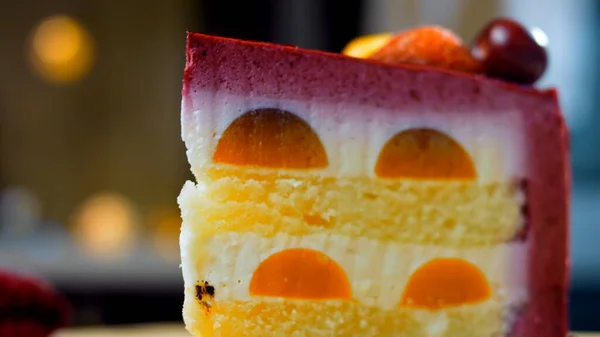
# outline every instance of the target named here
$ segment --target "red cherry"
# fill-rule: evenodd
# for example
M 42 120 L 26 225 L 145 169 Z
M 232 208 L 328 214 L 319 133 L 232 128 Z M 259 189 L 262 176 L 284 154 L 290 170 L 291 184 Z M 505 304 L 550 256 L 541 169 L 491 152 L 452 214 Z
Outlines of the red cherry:
M 542 76 L 547 66 L 547 55 L 545 47 L 546 42 L 536 38 L 530 31 L 517 22 L 506 18 L 501 18 L 492 21 L 484 27 L 474 41 L 471 51 L 473 57 L 481 62 L 483 72 L 488 76 L 522 84 L 532 84 Z

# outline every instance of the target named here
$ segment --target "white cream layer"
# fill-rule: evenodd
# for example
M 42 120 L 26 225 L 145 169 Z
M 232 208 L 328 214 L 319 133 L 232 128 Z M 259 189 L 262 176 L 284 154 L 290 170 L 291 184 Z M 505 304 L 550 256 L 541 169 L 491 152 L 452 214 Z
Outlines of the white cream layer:
M 271 99 L 253 96 L 244 97 L 225 94 L 196 93 L 192 95 L 193 106 L 187 106 L 184 99 L 182 106 L 182 136 L 188 149 L 188 156 L 194 172 L 198 173 L 203 166 L 211 163 L 212 154 L 222 133 L 232 121 L 247 111 L 260 108 L 278 108 L 290 111 L 306 121 L 320 137 L 329 158 L 329 167 L 321 171 L 326 176 L 374 176 L 373 169 L 381 150 L 386 142 L 397 133 L 410 128 L 432 128 L 447 134 L 460 143 L 470 155 L 477 169 L 479 181 L 486 182 L 506 181 L 516 176 L 521 177 L 525 175 L 525 156 L 524 127 L 520 115 L 510 111 L 487 114 L 474 111 L 439 112 L 407 111 L 389 111 L 369 106 L 348 105 L 344 103 L 330 104 L 307 101 L 295 101 L 283 99 Z
M 211 237 L 200 243 L 194 236 L 185 225 L 181 239 L 183 259 L 183 270 L 186 287 L 191 287 L 201 280 L 206 280 L 216 287 L 216 300 L 250 300 L 249 284 L 253 274 L 261 262 L 273 254 L 288 248 L 307 248 L 321 251 L 337 262 L 345 270 L 353 290 L 353 297 L 364 305 L 393 310 L 399 303 L 404 289 L 410 276 L 419 266 L 432 259 L 442 257 L 456 257 L 464 259 L 478 266 L 485 275 L 492 288 L 494 300 L 509 306 L 519 304 L 526 299 L 527 269 L 527 247 L 525 243 L 508 243 L 492 247 L 448 248 L 436 246 L 403 245 L 395 243 L 382 244 L 376 241 L 363 238 L 353 239 L 338 235 L 318 234 L 299 237 L 292 237 L 282 233 L 270 239 L 249 233 L 231 233 Z

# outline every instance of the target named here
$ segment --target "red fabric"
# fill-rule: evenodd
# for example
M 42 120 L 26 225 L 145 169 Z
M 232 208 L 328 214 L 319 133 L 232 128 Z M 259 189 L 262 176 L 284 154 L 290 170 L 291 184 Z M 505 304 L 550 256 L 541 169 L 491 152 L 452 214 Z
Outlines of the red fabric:
M 47 283 L 40 279 L 31 276 L 27 276 L 0 270 L 0 337 L 45 337 L 57 329 L 66 325 L 70 318 L 70 307 L 66 299 Z

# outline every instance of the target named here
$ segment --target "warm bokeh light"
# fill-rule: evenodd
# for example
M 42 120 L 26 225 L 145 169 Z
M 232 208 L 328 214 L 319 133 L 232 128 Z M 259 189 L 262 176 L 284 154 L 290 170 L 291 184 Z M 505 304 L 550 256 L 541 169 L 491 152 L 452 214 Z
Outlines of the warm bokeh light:
M 33 65 L 40 75 L 50 82 L 63 84 L 72 82 L 78 80 L 88 73 L 93 63 L 93 42 L 90 34 L 83 26 L 83 25 L 71 17 L 61 15 L 59 16 L 53 16 L 45 19 L 34 29 L 31 44 L 31 55 Z
M 151 237 L 153 246 L 157 254 L 168 261 L 173 261 L 179 259 L 179 237 L 182 220 L 178 208 L 174 206 L 172 207 L 164 207 L 156 209 L 149 217 L 149 223 L 152 229 Z
M 301 248 L 295 248 L 282 251 L 272 255 L 260 264 L 252 277 L 250 285 L 250 294 L 254 296 L 260 296 L 302 299 L 351 299 L 352 293 L 351 286 L 344 271 L 335 261 L 319 251 Z
M 133 205 L 124 197 L 117 194 L 108 193 L 94 195 L 83 204 L 76 216 L 74 235 L 79 245 L 88 253 L 96 257 L 109 257 L 118 256 L 128 251 L 131 247 L 135 238 L 135 232 L 137 225 L 137 216 Z

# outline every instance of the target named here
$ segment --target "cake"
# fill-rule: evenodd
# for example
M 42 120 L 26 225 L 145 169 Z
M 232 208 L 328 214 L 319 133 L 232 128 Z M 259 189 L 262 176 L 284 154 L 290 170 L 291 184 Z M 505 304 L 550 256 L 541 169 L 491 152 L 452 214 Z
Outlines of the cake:
M 180 241 L 185 294 L 183 316 L 187 329 L 195 336 L 316 336 L 406 337 L 425 336 L 462 336 L 565 337 L 566 330 L 568 174 L 567 133 L 555 89 L 542 90 L 485 75 L 485 69 L 496 65 L 482 63 L 464 70 L 404 60 L 398 64 L 372 59 L 188 32 L 182 96 L 182 136 L 195 182 L 186 182 L 178 199 L 183 220 Z

